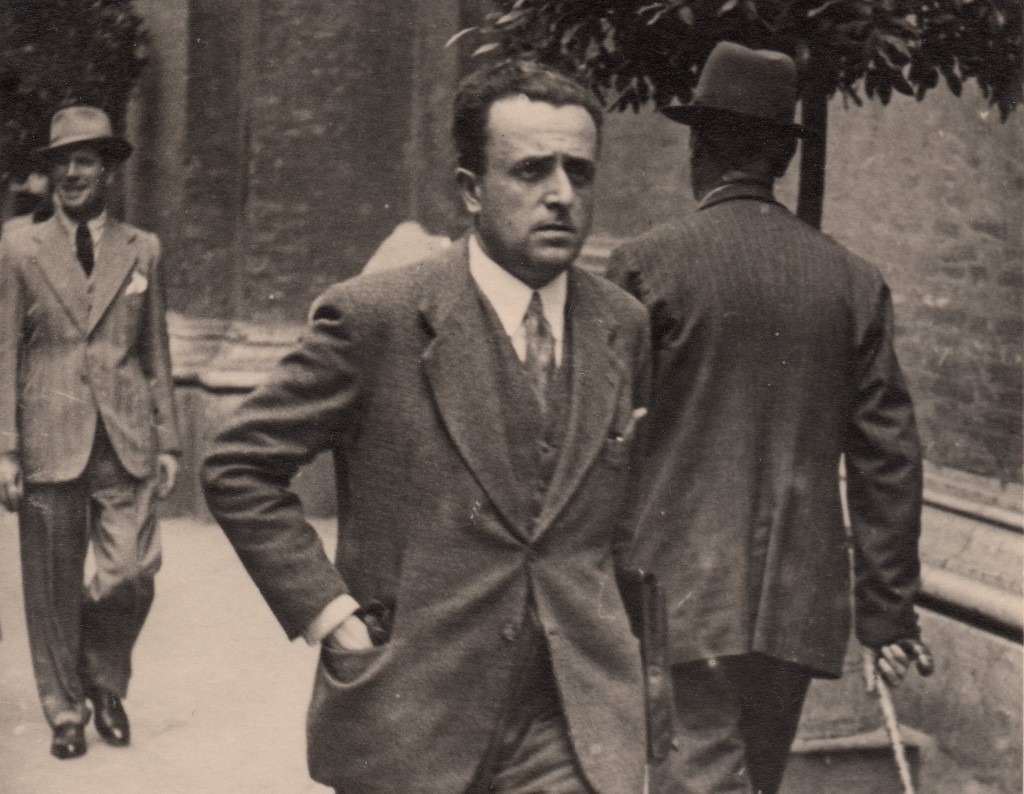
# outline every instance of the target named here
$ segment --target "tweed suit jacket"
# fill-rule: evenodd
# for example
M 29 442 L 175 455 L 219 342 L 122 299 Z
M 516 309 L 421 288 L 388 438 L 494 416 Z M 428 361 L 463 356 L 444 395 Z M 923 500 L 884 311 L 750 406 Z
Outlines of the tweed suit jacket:
M 651 315 L 655 373 L 644 471 L 639 475 L 634 507 L 637 562 L 654 570 L 668 591 L 672 663 L 755 651 L 802 665 L 823 676 L 839 676 L 850 627 L 849 555 L 840 496 L 839 463 L 844 455 L 856 577 L 856 626 L 861 641 L 871 646 L 918 634 L 913 604 L 919 588 L 918 544 L 922 485 L 920 448 L 910 399 L 893 348 L 893 315 L 889 291 L 877 269 L 791 215 L 765 191 L 747 185 L 716 192 L 691 216 L 651 230 L 614 251 L 608 275 L 643 301 Z
M 8 222 L 0 239 L 0 452 L 18 454 L 26 482 L 51 483 L 71 480 L 82 474 L 90 454 L 98 417 L 102 419 L 113 447 L 127 472 L 142 479 L 155 472 L 157 453 L 180 451 L 173 395 L 164 304 L 159 271 L 160 246 L 156 235 L 109 218 L 97 250 L 92 279 L 88 279 L 75 257 L 73 240 L 56 216 L 40 223 Z
M 469 272 L 465 240 L 436 258 L 394 271 L 358 277 L 329 289 L 314 305 L 307 334 L 265 385 L 250 396 L 218 436 L 202 470 L 208 504 L 289 637 L 299 635 L 328 602 L 343 593 L 396 605 L 390 641 L 360 654 L 323 647 L 308 717 L 308 757 L 313 778 L 352 794 L 449 794 L 466 790 L 495 730 L 511 690 L 516 645 L 532 598 L 543 629 L 576 752 L 587 778 L 601 794 L 634 794 L 641 789 L 645 748 L 640 655 L 614 581 L 614 549 L 635 409 L 644 403 L 649 347 L 645 313 L 633 298 L 603 280 L 574 268 L 570 274 L 567 310 L 572 366 L 571 400 L 566 438 L 544 504 L 535 521 L 512 471 L 479 296 Z M 329 562 L 288 484 L 298 467 L 323 449 L 334 455 L 339 506 L 337 558 Z

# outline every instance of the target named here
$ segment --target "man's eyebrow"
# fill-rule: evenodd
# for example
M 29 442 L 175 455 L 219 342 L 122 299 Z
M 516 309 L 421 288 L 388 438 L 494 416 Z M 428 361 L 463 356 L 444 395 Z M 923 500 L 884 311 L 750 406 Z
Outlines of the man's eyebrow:
M 515 165 L 530 164 L 542 164 L 552 162 L 556 159 L 556 155 L 550 154 L 539 154 L 535 155 L 526 155 L 515 162 Z

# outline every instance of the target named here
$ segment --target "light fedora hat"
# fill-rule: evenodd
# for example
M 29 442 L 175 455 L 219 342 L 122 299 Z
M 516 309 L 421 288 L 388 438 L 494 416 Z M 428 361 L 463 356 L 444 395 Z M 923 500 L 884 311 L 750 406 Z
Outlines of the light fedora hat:
M 114 134 L 109 116 L 101 109 L 85 105 L 76 105 L 60 109 L 53 116 L 50 127 L 50 139 L 48 145 L 36 151 L 42 157 L 48 159 L 71 147 L 87 145 L 94 147 L 103 154 L 117 161 L 122 161 L 128 157 L 132 151 L 132 146 L 127 140 Z
M 754 50 L 733 42 L 720 42 L 714 47 L 705 64 L 695 88 L 691 104 L 662 107 L 659 111 L 672 120 L 691 125 L 714 119 L 733 119 L 737 121 L 754 121 L 779 128 L 800 137 L 808 137 L 811 133 L 807 128 L 793 122 L 797 97 L 797 75 L 795 63 L 785 54 L 769 50 Z

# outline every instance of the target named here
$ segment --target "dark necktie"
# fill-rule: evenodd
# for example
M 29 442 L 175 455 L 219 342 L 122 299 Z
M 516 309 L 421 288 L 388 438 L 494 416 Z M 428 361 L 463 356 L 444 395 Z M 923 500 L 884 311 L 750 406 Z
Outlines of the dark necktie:
M 94 266 L 94 255 L 92 239 L 87 223 L 83 221 L 78 224 L 75 237 L 76 251 L 77 258 L 87 277 L 90 276 Z
M 555 370 L 555 341 L 548 323 L 543 312 L 543 306 L 539 293 L 534 290 L 523 322 L 526 333 L 526 354 L 524 364 L 530 378 L 530 383 L 542 411 L 546 411 L 547 386 Z

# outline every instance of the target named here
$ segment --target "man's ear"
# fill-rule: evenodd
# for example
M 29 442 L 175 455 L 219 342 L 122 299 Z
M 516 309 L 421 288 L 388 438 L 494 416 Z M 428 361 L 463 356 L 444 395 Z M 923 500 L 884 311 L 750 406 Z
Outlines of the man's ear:
M 463 202 L 466 209 L 471 215 L 475 215 L 480 211 L 479 190 L 479 178 L 475 173 L 467 169 L 459 167 L 456 171 L 456 179 Z

